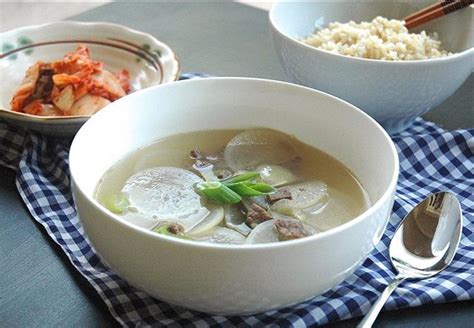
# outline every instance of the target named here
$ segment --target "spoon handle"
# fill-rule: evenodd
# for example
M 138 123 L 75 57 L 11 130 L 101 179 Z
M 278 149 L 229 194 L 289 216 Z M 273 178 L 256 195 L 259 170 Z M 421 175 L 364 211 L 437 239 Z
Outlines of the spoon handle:
M 390 282 L 366 315 L 365 316 L 362 321 L 358 324 L 357 328 L 371 328 L 376 319 L 381 309 L 382 309 L 388 298 L 395 289 L 400 283 L 406 279 L 405 277 L 397 276 Z

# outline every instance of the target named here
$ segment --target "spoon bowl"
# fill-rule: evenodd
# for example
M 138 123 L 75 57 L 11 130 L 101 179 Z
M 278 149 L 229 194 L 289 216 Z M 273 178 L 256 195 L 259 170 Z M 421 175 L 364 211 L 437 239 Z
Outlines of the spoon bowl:
M 453 194 L 446 192 L 442 192 L 431 195 L 412 210 L 401 223 L 394 236 L 389 249 L 391 261 L 393 265 L 400 275 L 410 278 L 428 278 L 438 273 L 446 268 L 452 260 L 459 244 L 462 227 L 462 216 L 460 204 Z
M 421 279 L 430 277 L 437 274 L 446 268 L 453 259 L 459 244 L 462 232 L 462 213 L 460 204 L 455 195 L 449 192 L 439 192 L 431 195 L 412 209 L 403 220 L 397 229 L 391 242 L 389 250 L 391 262 L 397 272 L 395 279 L 390 283 L 364 318 L 358 327 L 371 327 L 386 301 L 395 288 L 403 281 L 407 279 Z

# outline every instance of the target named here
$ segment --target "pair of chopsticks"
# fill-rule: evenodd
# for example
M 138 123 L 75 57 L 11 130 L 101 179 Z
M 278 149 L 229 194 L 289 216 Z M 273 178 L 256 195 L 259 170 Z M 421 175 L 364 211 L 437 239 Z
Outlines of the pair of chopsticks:
M 420 25 L 463 8 L 464 8 L 474 3 L 474 0 L 442 0 L 437 3 L 427 7 L 404 18 L 405 23 L 405 27 L 409 29 Z

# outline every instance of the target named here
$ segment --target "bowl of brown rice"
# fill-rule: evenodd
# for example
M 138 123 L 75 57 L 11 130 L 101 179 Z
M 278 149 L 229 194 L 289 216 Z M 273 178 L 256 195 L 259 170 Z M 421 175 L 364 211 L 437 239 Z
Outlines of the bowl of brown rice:
M 408 30 L 400 19 L 430 3 L 396 2 L 289 2 L 279 1 L 272 7 L 269 17 L 274 43 L 281 62 L 290 80 L 337 96 L 359 107 L 378 121 L 391 133 L 402 131 L 410 125 L 415 118 L 436 107 L 457 90 L 470 75 L 474 66 L 474 32 L 472 16 L 474 10 L 472 6 L 433 21 L 413 30 Z

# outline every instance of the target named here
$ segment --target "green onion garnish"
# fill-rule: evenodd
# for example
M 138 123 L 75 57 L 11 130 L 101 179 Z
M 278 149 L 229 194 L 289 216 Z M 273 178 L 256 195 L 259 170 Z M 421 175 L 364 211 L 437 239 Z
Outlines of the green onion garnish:
M 218 203 L 223 204 L 233 204 L 237 203 L 241 201 L 241 196 L 237 193 L 228 188 L 226 185 L 218 181 L 208 181 L 202 182 L 196 185 L 198 192 L 204 195 L 208 198 Z
M 226 179 L 219 181 L 208 181 L 196 184 L 196 188 L 199 193 L 216 202 L 222 204 L 234 204 L 240 202 L 242 197 L 251 197 L 264 195 L 276 192 L 276 189 L 270 185 L 256 181 L 260 176 L 260 174 L 256 172 L 248 172 Z
M 244 197 L 251 197 L 265 195 L 269 193 L 272 193 L 276 191 L 272 186 L 262 183 L 241 182 L 243 183 L 239 183 L 229 184 L 228 187 L 235 192 L 240 195 Z
M 260 174 L 257 172 L 248 172 L 241 174 L 240 174 L 220 181 L 223 183 L 228 184 L 238 183 L 241 182 L 245 182 L 254 180 L 259 177 L 260 177 Z

